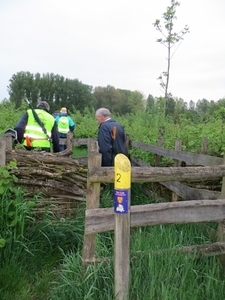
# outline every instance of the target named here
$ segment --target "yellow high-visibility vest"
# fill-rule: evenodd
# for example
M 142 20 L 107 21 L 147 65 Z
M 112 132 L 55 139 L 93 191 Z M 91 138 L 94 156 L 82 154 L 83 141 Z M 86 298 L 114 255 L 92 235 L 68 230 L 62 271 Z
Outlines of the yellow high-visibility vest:
M 36 112 L 39 118 L 43 124 L 47 132 L 48 136 L 44 133 L 42 129 L 35 119 L 31 109 L 27 110 L 28 116 L 28 121 L 25 130 L 24 135 L 24 139 L 23 144 L 28 147 L 26 140 L 27 139 L 31 142 L 30 146 L 34 148 L 50 148 L 50 142 L 48 138 L 49 137 L 51 137 L 51 132 L 54 125 L 55 120 L 54 117 L 44 110 L 42 109 L 35 109 Z

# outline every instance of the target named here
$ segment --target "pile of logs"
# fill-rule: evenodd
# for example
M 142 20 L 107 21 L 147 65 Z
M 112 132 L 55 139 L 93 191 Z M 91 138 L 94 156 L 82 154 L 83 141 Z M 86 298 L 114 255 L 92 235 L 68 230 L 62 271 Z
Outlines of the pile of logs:
M 18 149 L 14 150 L 6 151 L 6 161 L 7 165 L 11 161 L 16 160 L 17 165 L 17 169 L 13 170 L 13 173 L 18 179 L 17 185 L 23 188 L 26 193 L 28 199 L 32 199 L 35 197 L 37 200 L 37 208 L 38 212 L 43 213 L 46 211 L 46 207 L 50 208 L 51 211 L 55 212 L 59 215 L 65 216 L 70 214 L 80 201 L 85 201 L 86 194 L 87 172 L 87 159 L 74 159 L 70 157 L 71 151 L 66 150 L 55 154 L 43 152 L 22 150 Z

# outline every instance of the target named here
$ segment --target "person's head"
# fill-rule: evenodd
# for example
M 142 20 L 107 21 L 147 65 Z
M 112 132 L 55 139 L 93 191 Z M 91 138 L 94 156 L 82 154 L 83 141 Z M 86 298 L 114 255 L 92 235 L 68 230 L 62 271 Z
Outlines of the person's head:
M 60 111 L 60 113 L 67 114 L 67 109 L 64 107 L 62 107 Z
M 107 108 L 100 108 L 96 111 L 95 115 L 96 119 L 99 124 L 103 123 L 105 121 L 110 118 L 111 113 L 110 112 Z
M 41 101 L 37 104 L 37 108 L 46 110 L 48 113 L 50 110 L 50 105 L 45 101 Z

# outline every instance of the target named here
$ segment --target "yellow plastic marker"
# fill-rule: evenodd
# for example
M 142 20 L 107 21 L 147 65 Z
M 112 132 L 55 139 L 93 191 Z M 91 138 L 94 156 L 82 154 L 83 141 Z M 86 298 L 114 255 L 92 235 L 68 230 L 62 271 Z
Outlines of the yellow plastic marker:
M 117 154 L 115 158 L 114 164 L 115 168 L 115 174 L 114 183 L 115 189 L 129 189 L 131 185 L 131 165 L 129 159 L 123 154 Z
M 119 213 L 127 213 L 129 204 L 128 203 L 128 194 L 131 184 L 131 165 L 129 159 L 123 154 L 119 154 L 115 156 L 114 165 L 115 174 L 114 179 L 114 212 Z

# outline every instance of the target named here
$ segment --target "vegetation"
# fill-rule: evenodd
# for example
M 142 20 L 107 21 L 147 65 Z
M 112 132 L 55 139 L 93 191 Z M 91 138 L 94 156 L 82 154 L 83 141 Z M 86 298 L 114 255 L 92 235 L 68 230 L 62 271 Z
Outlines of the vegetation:
M 60 218 L 47 211 L 41 219 L 37 219 L 32 209 L 38 199 L 39 195 L 28 201 L 30 197 L 21 190 L 14 187 L 15 178 L 11 175 L 11 169 L 17 165 L 12 165 L 0 168 L 0 221 L 1 225 L 0 240 L 0 295 L 2 300 L 9 300 L 13 299 L 28 300 L 113 299 L 114 287 L 113 253 L 114 247 L 114 236 L 112 232 L 98 234 L 97 243 L 97 257 L 108 257 L 108 261 L 84 268 L 81 261 L 84 226 L 84 204 L 80 204 L 79 208 L 74 211 L 71 218 Z M 210 257 L 200 258 L 193 254 L 187 255 L 177 251 L 177 247 L 189 245 L 209 243 L 213 241 L 208 232 L 212 229 L 216 229 L 217 224 L 185 224 L 181 225 L 169 225 L 149 226 L 131 229 L 131 260 L 130 299 L 141 300 L 206 299 L 223 299 L 225 295 L 224 277 L 219 263 L 216 257 Z M 209 138 L 208 152 L 221 156 L 224 152 L 224 120 L 225 102 L 223 98 L 216 103 L 205 100 L 199 101 L 195 107 L 187 106 L 179 99 L 173 99 L 175 104 L 168 113 L 166 118 L 162 118 L 163 112 L 162 99 L 155 99 L 151 97 L 145 109 L 141 108 L 134 113 L 128 113 L 121 115 L 114 113 L 114 117 L 123 124 L 131 139 L 141 141 L 155 145 L 160 132 L 164 137 L 164 147 L 173 149 L 175 139 L 181 139 L 183 150 L 196 152 L 201 150 L 201 139 L 205 136 Z M 83 111 L 77 109 L 70 112 L 77 125 L 75 137 L 96 137 L 98 125 L 95 120 L 93 108 L 86 107 Z M 5 100 L 0 105 L 0 131 L 1 135 L 9 127 L 13 128 L 26 108 L 25 102 L 18 108 L 13 101 Z M 132 184 L 131 203 L 135 205 L 160 202 L 158 198 L 149 198 L 142 193 L 140 185 Z M 101 197 L 101 207 L 112 207 L 112 195 L 110 190 L 106 188 Z M 144 160 L 151 161 L 151 155 L 132 149 L 130 153 Z M 74 157 L 87 154 L 82 147 L 74 150 Z
M 14 200 L 14 209 L 23 221 L 25 230 L 15 232 L 15 228 L 5 222 L 7 228 L 10 233 L 5 246 L 0 249 L 0 294 L 2 300 L 20 299 L 25 300 L 46 299 L 50 300 L 95 299 L 114 299 L 113 284 L 114 280 L 113 269 L 113 248 L 114 242 L 113 232 L 99 234 L 97 241 L 97 257 L 107 257 L 109 261 L 83 267 L 81 258 L 84 223 L 84 205 L 80 206 L 79 211 L 74 212 L 74 218 L 66 219 L 58 219 L 52 215 L 47 215 L 41 220 L 36 220 L 36 216 L 27 208 L 26 195 L 20 192 Z M 224 279 L 220 269 L 220 265 L 215 257 L 199 258 L 193 254 L 187 255 L 176 251 L 176 246 L 210 242 L 207 232 L 207 228 L 215 228 L 215 224 L 187 224 L 185 225 L 149 226 L 131 229 L 131 266 L 130 299 L 138 300 L 173 299 L 223 299 L 225 295 Z M 132 204 L 143 204 L 158 201 L 155 199 L 150 199 L 143 195 L 140 200 L 140 189 L 138 185 L 132 185 Z M 106 188 L 101 199 L 101 207 L 111 206 L 111 191 Z M 5 200 L 12 197 L 7 188 L 0 206 L 4 206 Z

